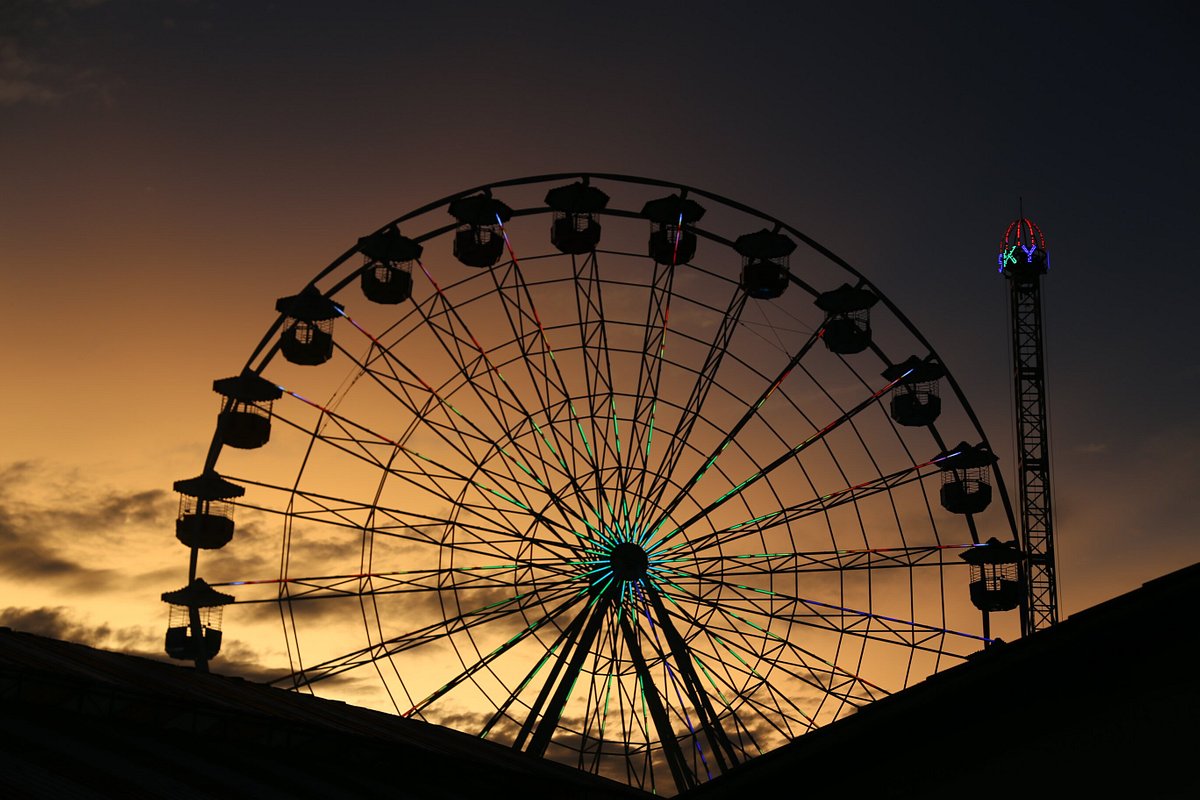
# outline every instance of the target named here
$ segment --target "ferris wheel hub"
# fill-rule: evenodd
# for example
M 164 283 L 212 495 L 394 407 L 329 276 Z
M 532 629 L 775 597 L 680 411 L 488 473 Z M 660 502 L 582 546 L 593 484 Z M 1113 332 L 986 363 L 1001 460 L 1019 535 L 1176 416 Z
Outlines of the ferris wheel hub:
M 645 550 L 635 542 L 622 542 L 615 545 L 609 553 L 609 564 L 616 580 L 631 582 L 646 578 L 649 565 L 649 558 Z

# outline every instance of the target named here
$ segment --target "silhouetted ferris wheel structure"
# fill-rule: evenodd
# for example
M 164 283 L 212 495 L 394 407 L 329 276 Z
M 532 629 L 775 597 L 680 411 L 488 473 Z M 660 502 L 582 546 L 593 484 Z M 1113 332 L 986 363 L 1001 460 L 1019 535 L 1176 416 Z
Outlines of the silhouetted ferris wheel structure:
M 220 647 L 219 613 L 227 605 L 275 606 L 283 622 L 291 672 L 280 684 L 309 691 L 334 678 L 367 678 L 396 713 L 439 722 L 652 790 L 682 790 L 957 661 L 988 643 L 988 612 L 1015 608 L 1021 598 L 1014 516 L 987 440 L 959 387 L 927 341 L 876 285 L 826 248 L 779 219 L 700 189 L 644 178 L 582 172 L 524 178 L 468 189 L 414 210 L 369 234 L 277 306 L 278 316 L 239 374 L 213 383 L 222 404 L 202 474 L 176 483 L 181 503 L 176 533 L 191 554 L 188 586 L 162 597 L 173 606 L 166 650 L 205 669 Z M 252 541 L 275 540 L 278 574 L 199 576 L 199 553 L 231 542 L 235 507 L 256 526 Z M 985 623 L 965 603 L 967 585 Z

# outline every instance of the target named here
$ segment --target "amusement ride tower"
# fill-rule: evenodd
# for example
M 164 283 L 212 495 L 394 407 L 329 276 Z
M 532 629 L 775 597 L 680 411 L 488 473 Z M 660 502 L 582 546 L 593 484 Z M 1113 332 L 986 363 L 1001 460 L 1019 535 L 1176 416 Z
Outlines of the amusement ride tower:
M 1021 503 L 1021 532 L 1026 568 L 1025 582 L 1026 596 L 1021 605 L 1021 629 L 1023 635 L 1054 625 L 1058 620 L 1050 478 L 1050 465 L 1045 376 L 1045 360 L 1040 283 L 1048 269 L 1049 258 L 1041 228 L 1022 214 L 1006 229 L 998 258 L 998 269 L 1009 281 L 1017 441 L 1017 454 Z

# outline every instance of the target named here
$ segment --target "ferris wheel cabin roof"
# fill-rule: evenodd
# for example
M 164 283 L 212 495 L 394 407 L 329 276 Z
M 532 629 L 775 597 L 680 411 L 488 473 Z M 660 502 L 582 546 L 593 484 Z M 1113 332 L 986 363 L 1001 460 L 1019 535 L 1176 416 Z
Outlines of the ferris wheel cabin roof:
M 844 282 L 839 288 L 825 292 L 818 296 L 814 303 L 820 309 L 831 314 L 844 314 L 867 310 L 876 304 L 879 300 L 878 296 L 869 290 L 861 287 L 853 287 Z
M 922 359 L 914 355 L 904 361 L 888 367 L 880 375 L 890 381 L 900 380 L 904 383 L 922 383 L 935 381 L 940 379 L 946 375 L 946 370 L 940 363 L 931 357 Z
M 703 217 L 705 210 L 703 206 L 678 194 L 671 195 L 646 202 L 641 213 L 653 222 L 660 224 L 677 224 L 681 219 L 684 224 L 694 223 Z
M 789 256 L 796 248 L 795 242 L 784 234 L 764 228 L 756 232 L 742 235 L 734 241 L 734 249 L 741 255 L 748 258 L 775 260 Z
M 385 228 L 367 236 L 361 237 L 358 241 L 358 249 L 366 256 L 374 261 L 385 262 L 401 262 L 417 260 L 422 255 L 423 249 L 422 245 L 402 235 L 396 225 L 390 225 Z
M 268 380 L 249 370 L 244 370 L 240 375 L 214 380 L 213 385 L 214 391 L 226 397 L 246 403 L 268 402 L 282 397 L 282 389 Z
M 313 286 L 309 285 L 299 294 L 278 299 L 275 306 L 276 310 L 292 318 L 306 322 L 317 322 L 332 319 L 338 316 L 343 309 L 342 305 L 323 295 Z
M 214 471 L 206 470 L 202 475 L 192 478 L 175 481 L 173 485 L 174 490 L 182 494 L 205 500 L 213 500 L 226 499 L 244 496 L 245 488 L 226 480 Z
M 490 193 L 483 193 L 465 197 L 461 197 L 451 201 L 448 207 L 448 212 L 462 224 L 477 225 L 495 225 L 498 217 L 501 222 L 506 222 L 512 217 L 512 209 L 502 202 L 490 196 Z
M 944 471 L 985 468 L 997 463 L 998 459 L 987 446 L 981 443 L 973 446 L 964 441 L 937 456 L 938 467 Z
M 202 578 L 197 577 L 185 587 L 177 590 L 161 593 L 161 599 L 165 602 L 190 608 L 207 608 L 227 605 L 236 601 L 233 596 L 220 592 L 213 588 Z
M 554 188 L 548 191 L 545 197 L 546 204 L 553 210 L 568 213 L 595 213 L 605 209 L 610 199 L 608 195 L 599 189 L 580 181 L 571 184 Z

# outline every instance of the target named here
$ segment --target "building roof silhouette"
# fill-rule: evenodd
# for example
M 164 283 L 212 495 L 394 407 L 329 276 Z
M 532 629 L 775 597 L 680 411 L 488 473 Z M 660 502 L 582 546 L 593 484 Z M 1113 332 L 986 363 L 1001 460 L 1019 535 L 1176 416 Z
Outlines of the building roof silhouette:
M 1200 582 L 1199 563 L 1070 617 L 1053 628 L 990 650 L 746 764 L 685 794 L 689 799 L 744 798 L 780 794 L 912 797 L 1119 796 L 1126 790 L 1139 797 L 1200 796 L 1193 717 L 1200 708 L 1192 636 Z M 189 668 L 0 628 L 0 796 L 159 796 L 352 797 L 388 794 L 416 798 L 450 798 L 516 791 L 529 798 L 649 798 L 649 794 L 435 725 Z

